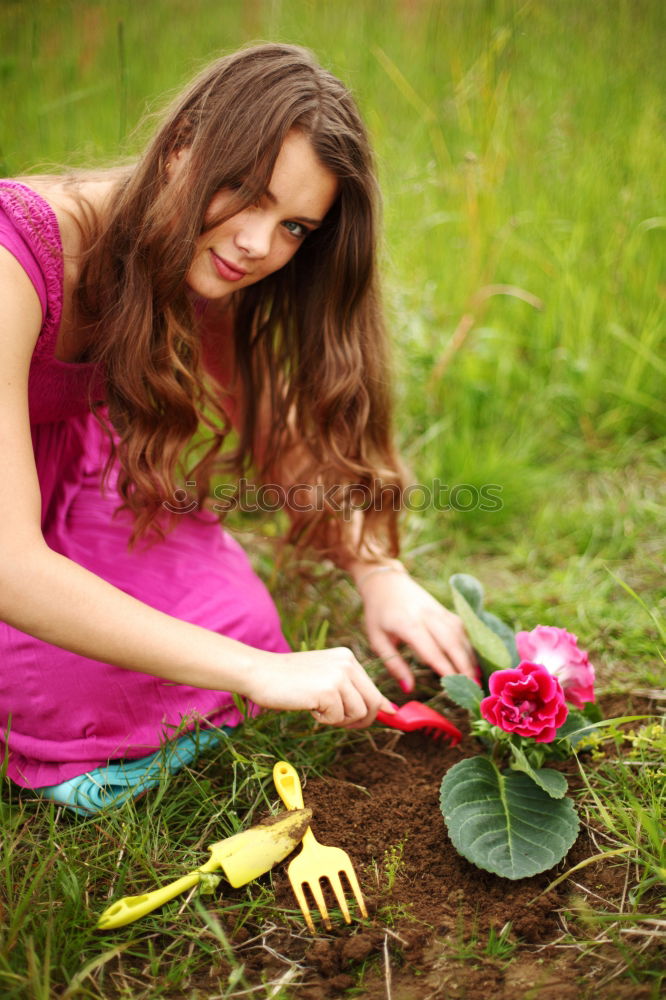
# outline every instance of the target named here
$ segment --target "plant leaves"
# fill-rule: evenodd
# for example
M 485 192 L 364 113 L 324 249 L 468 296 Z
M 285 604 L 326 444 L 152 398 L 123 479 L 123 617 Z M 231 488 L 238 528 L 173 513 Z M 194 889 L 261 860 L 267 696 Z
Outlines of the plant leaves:
M 449 579 L 449 583 L 453 591 L 456 591 L 463 596 L 473 611 L 478 616 L 483 606 L 484 593 L 482 585 L 476 578 L 469 574 L 458 573 L 452 575 Z
M 558 771 L 548 768 L 533 768 L 522 749 L 511 744 L 514 761 L 510 766 L 513 770 L 525 773 L 534 781 L 537 786 L 545 791 L 552 799 L 562 799 L 568 790 L 568 783 L 566 777 Z
M 556 731 L 557 738 L 566 737 L 570 733 L 589 725 L 589 721 L 580 712 L 570 708 L 567 717 L 564 723 Z
M 440 804 L 452 843 L 458 852 L 478 867 L 505 878 L 516 879 L 533 876 L 554 866 L 564 857 L 574 842 L 578 833 L 579 821 L 573 803 L 569 798 L 553 799 L 526 774 L 511 770 L 501 773 L 489 759 L 480 756 L 462 761 L 452 767 L 444 777 L 441 787 Z
M 481 619 L 502 641 L 506 647 L 511 659 L 510 666 L 515 668 L 520 662 L 520 656 L 518 652 L 514 633 L 511 628 L 494 614 L 483 609 L 480 614 Z
M 605 719 L 595 723 L 589 723 L 583 718 L 584 729 L 580 730 L 576 730 L 572 733 L 565 734 L 574 748 L 581 740 L 585 739 L 592 733 L 599 731 L 603 737 L 603 729 L 611 730 L 621 725 L 631 722 L 640 721 L 650 718 L 648 715 L 637 715 L 635 716 L 624 716 Z M 557 736 L 561 736 L 561 730 L 566 727 L 566 721 L 561 728 L 557 732 Z
M 478 716 L 480 700 L 484 697 L 484 693 L 480 686 L 470 678 L 463 675 L 448 675 L 441 678 L 442 686 L 451 700 L 456 704 Z
M 484 591 L 480 582 L 474 577 L 468 574 L 455 574 L 450 577 L 449 582 L 455 599 L 455 593 L 458 592 L 468 603 L 473 613 L 493 632 L 500 638 L 506 647 L 510 657 L 509 667 L 516 667 L 520 661 L 513 629 L 495 615 L 483 609 Z M 480 654 L 481 658 L 488 661 L 489 673 L 496 669 L 504 669 L 493 664 L 491 659 L 481 651 L 477 650 Z
M 597 702 L 587 702 L 584 706 L 581 712 L 585 720 L 593 723 L 603 721 L 603 715 L 600 707 Z
M 566 720 L 556 733 L 556 739 L 564 738 L 568 739 L 572 747 L 576 746 L 593 731 L 594 725 L 587 720 L 583 714 L 574 710 L 570 710 Z
M 477 654 L 486 677 L 496 669 L 508 669 L 511 665 L 511 656 L 504 642 L 479 616 L 467 599 L 466 594 L 477 604 L 483 593 L 477 580 L 464 574 L 455 574 L 450 580 L 455 611 L 461 619 L 468 635 L 469 639 Z M 477 589 L 473 588 L 469 581 L 477 583 Z
M 568 789 L 568 783 L 565 775 L 558 771 L 551 768 L 543 768 L 533 771 L 530 775 L 538 786 L 545 791 L 551 798 L 558 799 L 564 798 Z

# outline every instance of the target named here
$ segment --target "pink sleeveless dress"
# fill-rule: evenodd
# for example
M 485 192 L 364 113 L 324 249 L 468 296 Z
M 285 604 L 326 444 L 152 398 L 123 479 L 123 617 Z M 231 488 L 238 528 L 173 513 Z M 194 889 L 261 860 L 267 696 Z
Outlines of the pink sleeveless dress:
M 89 387 L 95 400 L 104 398 L 104 383 L 92 365 L 63 363 L 54 357 L 63 299 L 62 247 L 57 219 L 50 206 L 28 186 L 4 180 L 0 184 L 0 243 L 17 258 L 33 283 L 42 305 L 43 324 L 30 367 L 29 402 L 34 453 L 42 498 L 42 530 L 48 546 L 154 608 L 264 650 L 288 652 L 274 603 L 239 544 L 207 513 L 182 514 L 175 530 L 161 543 L 128 551 L 129 515 L 113 516 L 119 502 L 112 477 L 104 495 L 99 485 L 105 454 L 105 436 L 89 408 Z M 60 649 L 0 622 L 0 760 L 8 749 L 8 777 L 28 789 L 57 784 L 119 758 L 140 758 L 158 749 L 171 735 L 205 720 L 216 726 L 234 726 L 242 719 L 229 693 L 174 684 L 147 674 L 125 670 Z

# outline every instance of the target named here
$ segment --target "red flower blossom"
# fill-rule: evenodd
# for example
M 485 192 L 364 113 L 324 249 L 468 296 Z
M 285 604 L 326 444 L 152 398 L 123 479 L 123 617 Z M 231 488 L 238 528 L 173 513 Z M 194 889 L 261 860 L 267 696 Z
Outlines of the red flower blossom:
M 490 695 L 480 702 L 481 715 L 489 722 L 507 732 L 514 732 L 520 736 L 533 737 L 536 742 L 551 742 L 555 739 L 556 731 L 566 720 L 568 713 L 563 690 L 558 680 L 541 665 L 524 661 L 517 668 L 497 671 L 491 674 L 489 681 Z

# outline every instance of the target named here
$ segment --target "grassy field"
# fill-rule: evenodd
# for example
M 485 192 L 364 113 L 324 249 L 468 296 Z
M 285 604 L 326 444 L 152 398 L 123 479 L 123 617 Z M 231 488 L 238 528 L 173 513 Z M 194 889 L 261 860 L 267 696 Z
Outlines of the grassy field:
M 374 138 L 385 201 L 384 291 L 394 337 L 400 439 L 417 483 L 457 486 L 461 509 L 471 491 L 492 485 L 500 491 L 501 509 L 413 510 L 404 524 L 404 558 L 417 577 L 447 604 L 449 574 L 468 571 L 483 581 L 497 613 L 524 629 L 540 623 L 566 626 L 591 653 L 602 693 L 663 688 L 664 545 L 665 316 L 666 156 L 664 137 L 666 6 L 659 0 L 343 0 L 331 4 L 300 0 L 165 0 L 146 2 L 5 1 L 0 8 L 0 170 L 9 176 L 57 165 L 107 164 L 138 149 L 147 130 L 136 125 L 210 58 L 252 40 L 282 40 L 306 44 L 355 91 Z M 95 934 L 92 919 L 128 870 L 154 885 L 180 874 L 204 846 L 276 801 L 269 782 L 270 761 L 285 754 L 302 771 L 324 772 L 346 737 L 341 731 L 314 735 L 303 718 L 266 718 L 226 751 L 230 767 L 213 772 L 207 763 L 103 819 L 72 820 L 4 784 L 0 806 L 0 994 L 10 998 L 113 997 L 104 968 L 122 958 L 135 974 L 123 997 L 179 996 L 185 982 L 222 953 L 232 973 L 215 995 L 291 998 L 290 988 L 249 983 L 231 942 L 200 901 L 193 902 L 155 953 L 158 922 L 131 936 Z M 639 926 L 641 906 L 664 878 L 662 791 L 652 771 L 618 763 L 594 773 L 586 802 L 633 861 L 626 910 Z M 350 644 L 376 671 L 363 639 L 358 601 L 340 575 L 316 564 L 316 583 L 301 584 L 297 566 L 275 562 L 271 523 L 257 523 L 247 537 L 258 568 L 274 591 L 292 643 L 311 643 L 328 623 L 330 641 Z M 628 973 L 658 996 L 660 974 L 642 938 L 624 938 L 627 960 L 614 983 Z M 276 917 L 269 888 L 253 886 L 238 919 L 252 929 Z M 641 833 L 635 831 L 636 810 L 644 809 Z M 649 925 L 652 946 L 663 929 Z

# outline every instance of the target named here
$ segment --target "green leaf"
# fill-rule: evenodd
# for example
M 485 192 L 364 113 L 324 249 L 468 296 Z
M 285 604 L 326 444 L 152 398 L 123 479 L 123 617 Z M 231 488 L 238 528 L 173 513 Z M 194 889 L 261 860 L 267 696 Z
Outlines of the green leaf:
M 463 622 L 480 661 L 486 677 L 495 670 L 514 667 L 520 662 L 513 630 L 495 615 L 483 609 L 484 592 L 481 583 L 473 576 L 466 574 L 454 574 L 449 579 L 455 608 Z M 491 633 L 500 639 L 506 650 L 505 654 Z
M 572 710 L 570 710 L 566 720 L 556 733 L 556 739 L 564 738 L 568 739 L 572 747 L 575 747 L 593 731 L 594 725 L 588 721 L 582 713 Z
M 553 799 L 526 774 L 510 770 L 502 774 L 485 756 L 462 760 L 449 770 L 442 781 L 440 803 L 451 841 L 458 852 L 478 867 L 505 878 L 516 879 L 533 876 L 554 866 L 564 857 L 574 842 L 578 833 L 579 821 L 573 803 L 569 798 Z
M 568 790 L 568 783 L 565 775 L 558 771 L 551 768 L 542 768 L 536 770 L 530 775 L 538 786 L 544 790 L 552 799 L 562 799 Z
M 588 720 L 578 711 L 570 709 L 564 723 L 556 731 L 557 738 L 568 736 L 568 734 L 582 728 L 588 724 Z
M 511 744 L 514 761 L 510 766 L 513 770 L 525 773 L 534 781 L 536 785 L 547 793 L 552 799 L 562 799 L 568 790 L 568 784 L 565 776 L 558 771 L 547 768 L 533 768 L 523 750 Z
M 511 659 L 510 666 L 515 667 L 519 664 L 520 658 L 516 644 L 514 632 L 509 626 L 496 616 L 490 612 L 482 610 L 480 614 L 481 619 L 502 641 L 506 647 Z
M 603 715 L 599 704 L 595 702 L 587 702 L 584 706 L 581 712 L 585 720 L 594 723 L 603 721 Z
M 462 595 L 477 616 L 482 609 L 484 596 L 483 588 L 480 582 L 476 578 L 468 574 L 458 573 L 452 575 L 449 579 L 449 583 L 453 591 Z
M 450 675 L 442 677 L 441 682 L 448 696 L 454 703 L 467 710 L 478 715 L 479 705 L 484 693 L 480 686 L 470 678 L 463 675 Z
M 477 615 L 462 592 L 452 584 L 452 592 L 455 611 L 462 621 L 471 643 L 478 655 L 486 677 L 496 669 L 505 669 L 511 666 L 511 657 L 504 643 Z

